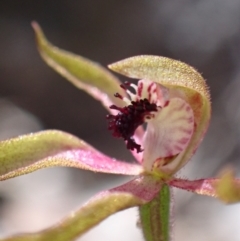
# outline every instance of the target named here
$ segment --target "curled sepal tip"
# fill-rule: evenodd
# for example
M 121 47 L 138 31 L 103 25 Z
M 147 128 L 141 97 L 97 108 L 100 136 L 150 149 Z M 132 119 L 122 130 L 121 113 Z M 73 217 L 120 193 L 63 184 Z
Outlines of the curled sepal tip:
M 231 169 L 226 169 L 220 174 L 220 178 L 214 183 L 213 182 L 214 189 L 215 187 L 217 197 L 222 201 L 229 204 L 240 202 L 240 180 L 234 178 L 234 171 Z

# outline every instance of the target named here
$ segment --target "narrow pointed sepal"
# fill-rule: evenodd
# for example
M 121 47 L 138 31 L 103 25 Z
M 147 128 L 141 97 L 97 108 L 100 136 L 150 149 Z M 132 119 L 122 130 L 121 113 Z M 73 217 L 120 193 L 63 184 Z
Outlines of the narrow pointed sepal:
M 70 241 L 75 240 L 90 229 L 92 228 L 111 215 L 119 211 L 136 206 L 140 206 L 152 200 L 159 192 L 162 186 L 162 182 L 155 180 L 149 176 L 141 176 L 118 187 L 99 193 L 78 210 L 72 213 L 56 225 L 36 233 L 29 233 L 18 235 L 3 239 L 0 240 L 5 241 Z
M 214 197 L 216 197 L 216 192 L 213 186 L 214 183 L 216 183 L 216 179 L 205 179 L 191 180 L 176 178 L 171 180 L 168 183 L 170 186 L 182 189 L 188 191 L 193 192 L 198 194 L 203 195 Z
M 3 180 L 35 171 L 39 169 L 56 166 L 72 167 L 89 170 L 97 172 L 101 172 L 117 174 L 134 175 L 140 174 L 142 170 L 141 166 L 119 161 L 113 158 L 108 157 L 95 149 L 80 139 L 70 134 L 60 131 L 53 130 L 51 131 L 45 131 L 21 136 L 8 140 L 0 142 L 0 180 Z
M 120 83 L 117 78 L 113 75 L 106 69 L 102 67 L 98 64 L 85 58 L 58 48 L 49 43 L 44 35 L 43 31 L 37 23 L 33 21 L 32 25 L 35 32 L 38 48 L 42 58 L 48 65 L 65 78 L 77 87 L 85 91 L 96 99 L 102 102 L 102 103 L 107 109 L 113 103 L 121 104 L 123 103 L 116 98 L 115 99 L 113 94 L 117 92 L 124 96 L 124 91 L 119 87 Z
M 28 233 L 16 235 L 0 240 L 2 241 L 71 241 L 75 240 L 90 229 L 114 213 L 131 207 L 138 206 L 144 203 L 144 200 L 142 200 L 129 193 L 123 192 L 115 192 L 107 191 L 99 194 L 94 197 L 78 210 L 74 212 L 71 212 L 71 214 L 57 224 L 47 229 L 34 233 Z
M 219 178 L 204 179 L 194 180 L 174 179 L 168 182 L 168 184 L 172 186 L 199 194 L 213 197 L 217 198 L 225 203 L 229 204 L 236 203 L 240 202 L 240 179 L 236 178 L 234 178 L 233 171 L 228 169 L 228 170 L 223 171 Z
M 170 188 L 165 183 L 162 187 L 162 188 L 158 194 L 154 199 L 147 203 L 139 207 L 140 215 L 140 226 L 143 232 L 146 241 L 170 241 L 171 236 L 170 233 L 170 229 L 171 203 L 171 199 Z

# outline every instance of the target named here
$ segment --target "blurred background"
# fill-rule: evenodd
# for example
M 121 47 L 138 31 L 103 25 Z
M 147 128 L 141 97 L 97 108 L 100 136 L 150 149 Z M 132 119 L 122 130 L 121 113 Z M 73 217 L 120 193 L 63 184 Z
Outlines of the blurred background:
M 111 135 L 107 130 L 106 113 L 100 104 L 72 86 L 48 67 L 40 58 L 36 49 L 33 31 L 30 25 L 32 20 L 38 21 L 51 42 L 58 46 L 98 62 L 105 65 L 133 55 L 147 54 L 166 56 L 183 61 L 197 68 L 207 81 L 211 91 L 213 111 L 209 130 L 200 148 L 192 160 L 178 176 L 193 179 L 216 176 L 221 169 L 228 165 L 233 165 L 238 176 L 240 168 L 240 17 L 240 0 L 177 0 L 154 0 L 150 1 L 138 0 L 119 1 L 115 0 L 98 1 L 94 0 L 69 1 L 57 0 L 26 1 L 0 0 L 0 140 L 45 129 L 60 129 L 71 133 L 90 143 L 103 152 L 121 159 L 132 161 L 133 159 L 127 151 L 122 141 L 112 139 Z M 39 230 L 57 222 L 69 212 L 76 209 L 98 191 L 117 185 L 126 181 L 124 177 L 94 173 L 68 168 L 52 168 L 0 183 L 0 233 L 1 237 L 14 233 Z M 240 241 L 240 205 L 225 206 L 217 200 L 192 194 L 174 189 L 175 198 L 174 240 L 215 241 Z M 143 240 L 141 233 L 136 224 L 138 217 L 137 210 L 133 208 L 112 216 L 82 237 L 81 240 L 86 241 L 99 239 L 108 241 L 113 240 Z

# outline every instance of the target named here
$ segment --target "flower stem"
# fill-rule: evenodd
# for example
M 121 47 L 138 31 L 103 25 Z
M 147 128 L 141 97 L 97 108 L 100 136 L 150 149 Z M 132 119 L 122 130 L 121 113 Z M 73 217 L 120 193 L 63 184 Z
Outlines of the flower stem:
M 170 206 L 171 196 L 169 187 L 165 184 L 164 184 L 161 190 L 157 196 L 151 201 L 148 203 L 143 205 L 139 207 L 140 214 L 141 226 L 146 241 L 170 241 L 170 233 L 169 235 L 170 227 Z

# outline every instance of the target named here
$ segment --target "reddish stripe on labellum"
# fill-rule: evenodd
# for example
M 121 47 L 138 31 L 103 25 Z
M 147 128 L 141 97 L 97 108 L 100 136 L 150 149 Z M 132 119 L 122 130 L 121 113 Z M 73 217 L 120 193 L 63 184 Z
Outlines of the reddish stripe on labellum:
M 142 96 L 143 84 L 141 81 L 138 86 L 137 92 L 138 96 Z

